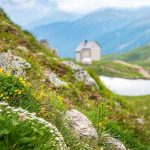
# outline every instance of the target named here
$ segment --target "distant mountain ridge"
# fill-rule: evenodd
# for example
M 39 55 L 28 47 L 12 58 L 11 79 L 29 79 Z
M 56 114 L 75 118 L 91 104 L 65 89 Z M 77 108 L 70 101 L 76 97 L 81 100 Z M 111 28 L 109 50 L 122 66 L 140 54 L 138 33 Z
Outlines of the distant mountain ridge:
M 102 45 L 102 49 L 103 54 L 120 53 L 125 52 L 129 50 L 140 46 L 146 44 L 150 42 L 150 8 L 143 8 L 139 9 L 133 9 L 135 10 L 125 9 L 122 10 L 118 9 L 108 9 L 98 10 L 98 11 L 72 22 L 58 22 L 50 24 L 37 27 L 30 31 L 39 39 L 43 39 L 43 38 L 48 40 L 52 46 L 58 49 L 59 54 L 63 57 L 74 57 L 74 51 L 80 42 L 84 40 L 94 40 L 98 42 Z
M 83 15 L 78 15 L 72 14 L 56 11 L 49 15 L 41 18 L 37 20 L 25 25 L 24 28 L 30 29 L 30 30 L 37 27 L 48 24 L 51 24 L 55 22 L 60 22 L 60 20 L 62 21 L 66 21 L 68 20 L 73 21 L 82 16 Z

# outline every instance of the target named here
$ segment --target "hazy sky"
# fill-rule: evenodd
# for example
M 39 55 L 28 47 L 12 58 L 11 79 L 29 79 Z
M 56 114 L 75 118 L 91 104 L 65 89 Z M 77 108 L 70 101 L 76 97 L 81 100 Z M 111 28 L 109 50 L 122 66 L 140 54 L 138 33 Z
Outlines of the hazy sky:
M 33 21 L 34 20 L 36 20 L 45 16 L 49 16 L 54 14 L 57 12 L 63 12 L 75 14 L 86 14 L 91 12 L 97 9 L 102 8 L 110 7 L 123 8 L 137 8 L 146 6 L 150 6 L 150 0 L 0 0 L 0 7 L 4 8 L 4 9 L 13 20 L 18 23 L 22 25 L 27 24 Z

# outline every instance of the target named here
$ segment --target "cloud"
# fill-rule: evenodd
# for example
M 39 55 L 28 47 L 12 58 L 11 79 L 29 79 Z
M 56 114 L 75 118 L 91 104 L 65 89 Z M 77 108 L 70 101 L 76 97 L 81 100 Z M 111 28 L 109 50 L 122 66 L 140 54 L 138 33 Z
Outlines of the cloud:
M 100 8 L 112 7 L 119 8 L 137 8 L 145 6 L 150 6 L 150 0 L 58 0 L 57 2 L 58 6 L 58 10 L 59 8 L 60 10 L 65 12 L 74 13 L 85 14 Z
M 101 8 L 109 7 L 128 8 L 136 8 L 144 6 L 150 6 L 150 0 L 0 0 L 0 5 L 8 10 L 15 10 L 15 11 L 19 10 L 26 11 L 24 10 L 29 10 L 30 12 L 34 12 L 38 11 L 42 14 L 44 13 L 48 13 L 54 10 L 55 9 L 57 9 L 64 12 L 84 14 L 95 10 Z
M 54 11 L 55 11 L 56 7 L 56 0 L 0 0 L 0 7 L 2 7 L 7 13 L 11 15 L 12 12 L 12 14 L 16 13 L 18 16 L 19 14 L 17 14 L 19 12 L 20 14 L 24 14 L 28 12 L 29 13 L 30 13 L 32 17 L 32 14 L 34 14 L 36 19 L 37 15 L 39 17 L 41 17 L 45 15 L 49 14 Z
M 2 7 L 11 18 L 12 20 L 21 25 L 24 25 L 36 20 L 45 16 L 50 15 L 50 14 L 55 12 L 56 6 L 56 2 L 53 0 L 0 0 L 0 7 Z
M 79 14 L 83 15 L 91 12 L 96 10 L 96 9 L 109 7 L 126 8 L 136 8 L 144 6 L 150 6 L 150 0 L 0 0 L 0 7 L 4 8 L 4 9 L 9 16 L 17 23 L 21 25 L 29 24 L 31 22 L 39 19 L 46 16 L 51 16 L 55 17 L 55 14 L 58 12 L 63 12 L 77 15 Z
M 30 9 L 36 4 L 36 0 L 1 0 L 0 2 L 0 6 L 11 9 L 19 9 L 17 10 L 21 9 L 23 10 L 26 9 Z

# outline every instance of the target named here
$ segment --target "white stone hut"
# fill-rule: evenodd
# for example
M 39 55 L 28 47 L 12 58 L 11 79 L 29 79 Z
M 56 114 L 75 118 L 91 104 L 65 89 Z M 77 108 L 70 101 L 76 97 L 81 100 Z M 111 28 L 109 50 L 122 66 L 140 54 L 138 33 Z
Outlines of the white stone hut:
M 80 63 L 89 65 L 93 63 L 91 62 L 94 61 L 100 60 L 101 56 L 101 47 L 97 42 L 93 41 L 83 41 L 85 42 L 81 42 L 79 46 L 77 47 L 76 52 L 76 61 Z

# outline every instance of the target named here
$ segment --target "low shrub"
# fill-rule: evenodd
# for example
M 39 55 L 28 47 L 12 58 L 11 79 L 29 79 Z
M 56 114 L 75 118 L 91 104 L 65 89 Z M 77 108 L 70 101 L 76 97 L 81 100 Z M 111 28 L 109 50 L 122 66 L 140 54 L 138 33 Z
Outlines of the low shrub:
M 63 150 L 67 149 L 62 136 L 55 126 L 53 126 L 48 122 L 41 118 L 36 117 L 34 113 L 30 113 L 27 111 L 20 108 L 17 109 L 8 105 L 8 103 L 2 102 L 0 104 L 0 144 L 1 150 L 27 150 L 25 149 L 32 150 L 48 150 L 52 149 L 53 150 Z
M 8 73 L 3 73 L 1 70 L 0 75 L 0 101 L 4 101 L 9 103 L 10 105 L 15 106 L 20 106 L 29 110 L 34 111 L 38 111 L 38 104 L 35 97 L 33 95 L 31 89 L 31 85 L 21 77 L 17 78 L 16 76 L 13 76 Z

